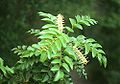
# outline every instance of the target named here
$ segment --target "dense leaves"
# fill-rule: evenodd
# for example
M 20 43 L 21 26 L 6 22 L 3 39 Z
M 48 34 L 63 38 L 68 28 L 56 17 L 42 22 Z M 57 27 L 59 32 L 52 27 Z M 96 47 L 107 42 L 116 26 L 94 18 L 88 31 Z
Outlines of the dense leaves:
M 63 84 L 72 83 L 70 76 L 70 71 L 74 69 L 78 72 L 80 76 L 83 75 L 87 78 L 84 67 L 88 62 L 86 58 L 86 57 L 90 52 L 92 53 L 92 57 L 95 58 L 96 57 L 102 66 L 103 63 L 104 67 L 106 67 L 107 63 L 107 59 L 106 59 L 104 51 L 102 50 L 102 46 L 95 41 L 94 39 L 90 38 L 89 39 L 82 35 L 78 35 L 78 37 L 72 37 L 67 34 L 70 32 L 74 32 L 75 28 L 81 29 L 83 28 L 82 25 L 90 26 L 92 23 L 92 25 L 96 24 L 96 21 L 92 19 L 88 16 L 81 16 L 77 15 L 74 20 L 71 18 L 69 19 L 72 26 L 72 28 L 63 25 L 64 21 L 63 16 L 59 14 L 58 16 L 55 16 L 48 13 L 40 12 L 38 14 L 44 18 L 41 20 L 48 22 L 48 24 L 44 24 L 46 25 L 42 26 L 42 30 L 36 29 L 32 29 L 27 32 L 37 37 L 38 40 L 39 38 L 38 42 L 28 46 L 25 45 L 16 47 L 11 50 L 18 55 L 20 59 L 19 60 L 14 67 L 15 74 L 14 72 L 11 77 L 10 75 L 8 79 L 13 83 L 17 83 L 16 84 L 21 82 L 23 83 L 27 82 L 28 83 L 32 81 L 32 82 L 40 84 L 42 83 L 45 84 L 49 84 L 47 83 L 53 84 L 57 82 L 57 83 L 61 84 L 61 81 Z M 15 76 L 20 77 L 24 77 L 20 79 L 15 79 Z M 6 71 L 1 68 L 1 69 L 5 75 L 6 73 Z M 10 70 L 11 72 L 11 69 L 7 67 L 6 70 Z M 1 65 L 3 65 L 3 61 L 1 59 Z M 22 74 L 23 76 L 20 75 Z

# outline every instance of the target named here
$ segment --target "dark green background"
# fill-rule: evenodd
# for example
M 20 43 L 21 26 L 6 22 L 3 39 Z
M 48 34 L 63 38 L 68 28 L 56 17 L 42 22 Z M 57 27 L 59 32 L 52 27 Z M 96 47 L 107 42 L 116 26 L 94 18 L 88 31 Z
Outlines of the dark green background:
M 96 39 L 103 47 L 108 59 L 108 65 L 106 69 L 103 69 L 105 68 L 99 66 L 98 62 L 95 60 L 91 60 L 89 64 L 85 67 L 88 73 L 88 79 L 87 84 L 120 84 L 120 0 L 0 0 L 0 56 L 5 60 L 5 64 L 9 65 L 10 66 L 14 65 L 15 63 L 18 59 L 18 57 L 11 52 L 11 49 L 19 45 L 27 44 L 28 45 L 32 43 L 32 42 L 36 42 L 36 39 L 25 33 L 28 30 L 32 28 L 40 28 L 43 22 L 40 21 L 40 17 L 38 16 L 37 12 L 41 11 L 50 13 L 56 15 L 59 13 L 64 14 L 65 18 L 72 17 L 78 14 L 81 15 L 89 15 L 93 18 L 98 21 L 98 24 L 85 29 L 83 32 L 84 35 L 88 37 L 92 37 Z M 84 82 L 84 80 L 77 78 L 78 76 L 73 71 L 73 79 L 75 80 L 76 84 L 80 84 L 80 82 Z M 74 35 L 76 34 L 80 34 L 80 31 L 76 31 Z M 68 23 L 67 19 L 65 19 L 65 22 Z

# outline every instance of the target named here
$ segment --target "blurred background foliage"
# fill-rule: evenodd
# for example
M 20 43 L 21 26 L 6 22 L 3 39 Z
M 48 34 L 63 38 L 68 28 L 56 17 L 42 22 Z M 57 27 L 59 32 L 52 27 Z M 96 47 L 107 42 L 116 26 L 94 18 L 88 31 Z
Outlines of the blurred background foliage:
M 103 69 L 103 68 L 99 66 L 97 61 L 93 60 L 86 66 L 86 69 L 88 73 L 88 79 L 87 84 L 120 84 L 120 33 L 120 0 L 0 0 L 0 56 L 5 60 L 5 64 L 9 65 L 10 66 L 14 65 L 15 63 L 19 58 L 11 52 L 11 49 L 19 45 L 27 44 L 28 45 L 32 43 L 32 42 L 36 42 L 37 39 L 34 38 L 25 33 L 28 30 L 32 28 L 40 28 L 43 23 L 38 16 L 37 12 L 41 11 L 50 13 L 56 15 L 59 13 L 64 14 L 65 18 L 70 17 L 72 17 L 78 14 L 81 15 L 90 15 L 90 16 L 98 21 L 97 25 L 90 28 L 85 28 L 84 32 L 83 30 L 82 32 L 86 36 L 95 38 L 103 47 L 106 52 L 108 60 L 108 65 L 106 69 Z M 79 84 L 82 80 L 78 78 L 76 78 L 77 74 L 74 73 L 76 72 L 72 72 L 74 81 L 75 79 L 75 84 Z M 82 33 L 80 32 L 80 31 L 76 31 L 73 35 Z M 66 18 L 65 22 L 68 23 Z M 87 83 L 83 83 L 81 84 L 85 84 Z

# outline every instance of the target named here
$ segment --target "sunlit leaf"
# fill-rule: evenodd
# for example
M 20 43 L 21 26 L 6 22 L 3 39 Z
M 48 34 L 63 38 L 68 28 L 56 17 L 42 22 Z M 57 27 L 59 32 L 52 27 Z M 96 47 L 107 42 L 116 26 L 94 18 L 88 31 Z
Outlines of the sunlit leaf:
M 67 56 L 65 56 L 64 59 L 67 64 L 69 64 L 70 67 L 73 71 L 73 64 L 72 59 Z
M 62 63 L 62 66 L 69 72 L 70 72 L 70 68 L 69 67 L 66 63 Z
M 54 64 L 61 63 L 61 60 L 59 59 L 55 59 L 50 63 Z

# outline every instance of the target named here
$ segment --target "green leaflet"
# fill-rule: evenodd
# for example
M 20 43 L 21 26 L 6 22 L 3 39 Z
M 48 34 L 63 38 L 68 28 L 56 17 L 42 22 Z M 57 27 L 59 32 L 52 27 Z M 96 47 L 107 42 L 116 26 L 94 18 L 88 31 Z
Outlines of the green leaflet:
M 0 66 L 3 66 L 3 60 L 4 59 L 0 58 Z
M 102 61 L 105 68 L 107 67 L 107 59 L 104 55 L 102 58 Z
M 37 50 L 34 52 L 35 56 L 39 56 L 41 53 L 41 51 L 39 50 Z
M 105 54 L 105 52 L 101 49 L 97 49 L 97 53 L 98 52 L 102 54 Z
M 49 80 L 49 76 L 46 74 L 43 79 L 42 82 L 45 82 Z
M 102 46 L 100 44 L 96 43 L 91 45 L 94 47 L 97 48 L 102 48 Z
M 54 80 L 55 81 L 57 81 L 64 78 L 64 73 L 63 72 L 59 70 L 56 74 Z
M 54 64 L 61 63 L 61 60 L 59 59 L 55 59 L 50 63 Z
M 82 20 L 78 23 L 83 24 L 89 26 L 90 26 L 90 23 L 89 22 L 85 20 Z
M 32 47 L 30 46 L 26 49 L 30 51 L 34 51 L 36 50 Z
M 67 56 L 64 57 L 65 62 L 69 65 L 72 70 L 73 70 L 73 63 L 72 59 Z
M 49 70 L 45 69 L 43 69 L 39 72 L 49 72 Z
M 57 29 L 53 28 L 49 28 L 49 30 L 57 33 L 58 35 L 62 33 L 61 32 L 57 30 L 59 29 L 55 28 Z
M 92 18 L 90 22 L 92 25 L 97 24 L 97 23 L 98 22 L 93 19 Z
M 44 50 L 43 52 L 42 50 L 40 58 L 40 62 L 45 62 L 47 59 L 47 54 Z
M 78 15 L 76 16 L 75 17 L 77 21 L 77 23 L 79 23 L 81 19 L 82 18 Z
M 76 23 L 75 19 L 69 18 L 70 24 L 71 22 L 71 24 L 73 28 Z
M 51 43 L 52 43 L 50 39 L 46 39 L 44 40 L 43 40 L 39 42 L 38 43 L 38 44 L 40 47 L 45 46 L 51 45 Z
M 52 54 L 52 58 L 57 58 L 61 57 L 61 53 L 59 52 L 60 53 Z
M 68 42 L 69 42 L 69 38 L 66 34 L 62 33 L 62 35 L 57 38 L 60 40 L 60 41 L 63 47 L 65 48 Z
M 45 17 L 56 19 L 56 17 L 51 14 L 42 12 L 38 12 L 39 15 Z
M 44 34 L 46 35 L 42 35 L 37 38 L 44 39 L 48 39 L 52 40 L 53 39 L 52 35 L 48 34 Z
M 41 35 L 39 34 L 40 30 L 38 29 L 31 29 L 27 32 L 36 36 L 37 36 Z
M 8 67 L 9 66 L 4 66 L 4 63 L 2 62 L 4 62 L 2 58 L 0 58 L 0 69 L 3 73 L 5 77 L 7 74 L 8 73 L 12 73 L 13 74 L 14 73 L 13 69 Z M 2 78 L 2 72 L 0 75 Z
M 47 22 L 54 23 L 54 20 L 53 20 L 49 18 L 42 18 L 44 19 L 40 19 Z
M 53 71 L 57 71 L 61 68 L 60 67 L 59 65 L 55 65 L 51 68 L 51 71 L 55 72 Z
M 44 30 L 39 33 L 39 34 L 43 35 L 44 34 L 48 34 L 55 35 L 56 37 L 57 33 L 56 32 L 48 30 Z
M 51 50 L 47 50 L 47 55 L 48 59 L 51 59 L 51 52 L 52 54 Z
M 27 50 L 21 53 L 23 54 L 20 56 L 21 58 L 24 57 L 30 57 L 31 55 L 30 56 L 30 51 L 27 51 Z
M 98 54 L 97 58 L 98 58 L 100 65 L 102 65 L 102 57 L 104 57 L 100 54 Z
M 87 41 L 85 39 L 86 37 L 82 35 L 80 35 L 77 37 L 77 41 L 82 44 L 83 44 Z
M 38 49 L 40 48 L 40 45 L 36 44 L 32 44 L 32 47 Z
M 62 32 L 62 36 L 66 43 L 70 42 L 69 41 L 69 39 L 68 35 L 67 35 L 63 33 Z
M 93 47 L 92 50 L 92 57 L 95 58 L 97 54 L 97 52 L 96 48 Z
M 56 25 L 51 24 L 47 24 L 41 27 L 44 29 L 49 28 L 57 28 Z
M 77 60 L 77 56 L 71 47 L 67 46 L 65 50 L 64 51 L 65 54 L 69 56 L 75 60 Z
M 75 31 L 71 28 L 66 26 L 65 29 L 67 29 L 68 32 L 73 32 Z
M 56 54 L 57 52 L 56 45 L 54 44 L 52 44 L 50 48 L 52 50 L 53 54 Z
M 62 36 L 59 36 L 58 39 L 59 39 L 61 43 L 64 48 L 66 47 L 66 42 Z
M 56 49 L 59 51 L 61 50 L 62 44 L 61 46 L 61 42 L 58 38 L 55 42 Z
M 9 68 L 7 65 L 5 68 L 7 72 L 12 73 L 13 75 L 14 71 L 13 68 Z
M 96 42 L 94 39 L 90 38 L 86 40 L 86 43 L 91 43 Z
M 6 71 L 6 70 L 4 66 L 1 66 L 0 68 L 2 71 L 5 76 L 7 72 Z
M 83 30 L 83 27 L 79 24 L 75 24 L 75 27 L 79 29 Z
M 87 43 L 85 45 L 85 55 L 87 55 L 90 51 L 90 45 L 91 44 Z
M 41 74 L 35 74 L 33 77 L 34 80 L 38 81 L 42 80 Z
M 69 67 L 66 63 L 62 63 L 62 66 L 69 72 L 70 72 L 70 68 Z

